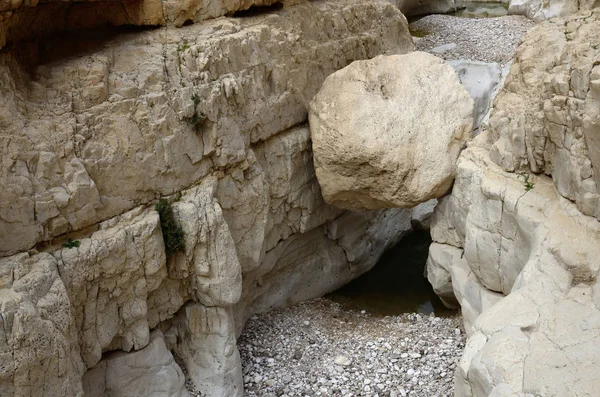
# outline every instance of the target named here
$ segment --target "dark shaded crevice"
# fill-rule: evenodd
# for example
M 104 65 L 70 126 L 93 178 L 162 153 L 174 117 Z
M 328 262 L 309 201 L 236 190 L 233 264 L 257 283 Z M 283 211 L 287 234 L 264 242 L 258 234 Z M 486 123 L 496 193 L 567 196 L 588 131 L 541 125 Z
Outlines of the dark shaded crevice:
M 33 7 L 23 6 L 9 12 L 0 12 L 0 18 L 4 18 L 2 23 L 4 32 L 0 37 L 0 41 L 5 37 L 6 43 L 0 42 L 0 48 L 21 43 L 25 41 L 39 39 L 60 32 L 78 32 L 82 30 L 131 25 L 137 25 L 150 27 L 164 23 L 162 14 L 146 15 L 143 11 L 143 2 L 139 0 L 127 0 L 119 1 L 102 0 L 98 1 L 72 1 L 43 2 Z
M 280 11 L 284 7 L 283 3 L 279 2 L 274 3 L 269 5 L 254 5 L 249 8 L 245 10 L 239 10 L 230 15 L 235 18 L 251 17 L 273 13 Z
M 425 314 L 434 313 L 438 316 L 450 316 L 457 312 L 446 308 L 434 292 L 424 275 L 425 264 L 428 256 L 429 247 L 432 241 L 428 231 L 415 231 L 402 239 L 393 247 L 385 252 L 374 267 L 366 273 L 325 297 L 341 304 L 350 309 L 359 310 L 366 310 L 372 314 L 385 316 L 416 312 Z
M 64 31 L 46 35 L 41 38 L 33 37 L 17 43 L 11 43 L 0 49 L 0 54 L 10 54 L 14 56 L 22 69 L 31 74 L 40 64 L 49 64 L 67 59 L 95 53 L 120 36 L 133 35 L 159 28 L 158 26 L 144 26 L 125 25 L 117 27 L 109 26 L 71 31 Z

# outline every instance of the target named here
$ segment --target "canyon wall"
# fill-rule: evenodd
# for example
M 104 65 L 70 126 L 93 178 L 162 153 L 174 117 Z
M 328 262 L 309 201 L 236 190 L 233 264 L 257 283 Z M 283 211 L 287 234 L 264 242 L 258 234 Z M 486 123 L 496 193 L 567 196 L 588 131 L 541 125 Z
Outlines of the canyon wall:
M 591 396 L 600 394 L 600 385 L 595 366 L 600 360 L 600 311 L 599 288 L 600 224 L 598 220 L 597 157 L 600 128 L 600 9 L 542 23 L 529 32 L 518 49 L 505 86 L 496 99 L 488 126 L 459 157 L 455 184 L 451 195 L 442 199 L 435 212 L 431 229 L 433 241 L 427 266 L 430 278 L 447 301 L 454 298 L 460 303 L 469 339 L 455 377 L 455 396 Z M 454 297 L 448 297 L 448 289 L 453 289 Z
M 177 352 L 196 388 L 212 396 L 242 396 L 241 369 L 235 341 L 248 315 L 325 294 L 372 267 L 383 251 L 402 237 L 411 227 L 412 209 L 347 212 L 324 204 L 314 173 L 309 129 L 306 124 L 307 105 L 328 75 L 355 60 L 411 51 L 413 46 L 404 16 L 389 3 L 348 0 L 289 3 L 261 14 L 213 19 L 176 29 L 170 27 L 135 31 L 96 30 L 26 41 L 0 52 L 0 277 L 0 387 L 3 396 L 133 396 L 132 385 L 146 385 L 137 389 L 140 396 L 186 396 L 182 373 L 169 351 Z M 182 251 L 170 252 L 163 238 L 172 234 L 153 206 L 163 196 L 169 203 L 175 224 L 183 231 Z M 197 12 L 209 18 L 226 12 L 208 6 Z M 36 4 L 20 4 L 11 15 L 30 12 Z M 158 374 L 143 382 L 140 373 Z M 151 11 L 139 12 L 151 21 Z M 59 7 L 53 2 L 36 7 Z M 83 5 L 102 8 L 102 2 Z

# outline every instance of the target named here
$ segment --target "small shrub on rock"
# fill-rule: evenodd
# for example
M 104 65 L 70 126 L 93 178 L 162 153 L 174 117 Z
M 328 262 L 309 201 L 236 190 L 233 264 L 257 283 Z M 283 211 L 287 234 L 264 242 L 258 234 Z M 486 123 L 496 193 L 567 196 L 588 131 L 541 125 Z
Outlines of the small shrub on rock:
M 63 245 L 63 247 L 68 249 L 75 248 L 79 247 L 81 243 L 79 240 L 73 240 L 70 238 L 68 238 L 67 243 L 66 241 Z
M 175 221 L 170 203 L 165 199 L 160 199 L 155 205 L 155 209 L 159 214 L 162 232 L 165 245 L 165 249 L 167 256 L 173 255 L 177 252 L 183 251 L 185 247 L 183 230 L 179 227 Z

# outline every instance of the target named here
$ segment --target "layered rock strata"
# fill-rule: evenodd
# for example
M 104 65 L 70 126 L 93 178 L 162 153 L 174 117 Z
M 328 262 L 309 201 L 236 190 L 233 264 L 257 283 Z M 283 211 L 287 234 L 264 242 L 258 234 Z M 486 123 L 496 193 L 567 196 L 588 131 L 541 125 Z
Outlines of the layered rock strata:
M 266 221 L 266 193 L 263 172 L 252 146 L 306 120 L 306 104 L 316 92 L 327 75 L 356 59 L 370 58 L 382 53 L 406 52 L 413 48 L 404 17 L 390 5 L 380 3 L 340 2 L 313 2 L 287 8 L 274 15 L 244 19 L 221 19 L 176 30 L 167 29 L 123 35 L 111 40 L 75 42 L 70 48 L 61 42 L 44 45 L 36 51 L 40 61 L 60 55 L 67 50 L 85 48 L 48 64 L 32 65 L 19 54 L 11 52 L 0 54 L 0 127 L 2 131 L 0 180 L 5 188 L 0 194 L 0 255 L 12 254 L 68 232 L 80 230 L 153 200 L 158 195 L 173 194 L 218 170 L 223 181 L 219 190 L 228 221 L 239 220 L 249 226 L 252 222 L 233 216 L 242 214 L 243 198 L 223 196 L 244 195 L 258 206 L 256 215 Z M 246 232 L 241 225 L 231 225 L 238 241 Z
M 46 43 L 0 54 L 0 185 L 0 323 L 0 390 L 9 397 L 34 396 L 42 389 L 47 396 L 129 395 L 127 376 L 137 377 L 126 352 L 143 356 L 146 348 L 162 352 L 154 364 L 140 357 L 139 368 L 157 369 L 154 383 L 178 387 L 179 369 L 166 353 L 152 330 L 161 329 L 165 345 L 182 359 L 196 387 L 213 396 L 242 396 L 240 362 L 234 341 L 246 318 L 256 312 L 321 295 L 372 267 L 383 250 L 397 241 L 411 226 L 411 210 L 346 213 L 323 202 L 314 173 L 306 106 L 327 75 L 357 59 L 405 52 L 413 49 L 405 18 L 392 4 L 352 1 L 300 3 L 269 14 L 242 18 L 223 18 L 181 28 L 136 32 L 113 37 Z M 167 257 L 159 214 L 152 208 L 156 198 L 168 195 L 175 222 L 183 231 L 183 250 Z M 122 364 L 131 368 L 118 380 L 112 375 Z
M 497 98 L 488 129 L 460 155 L 453 193 L 440 201 L 432 221 L 432 244 L 428 265 L 431 279 L 447 299 L 450 286 L 461 306 L 469 338 L 463 357 L 455 375 L 456 396 L 586 396 L 600 394 L 595 365 L 600 359 L 600 307 L 598 296 L 600 225 L 596 208 L 595 159 L 600 93 L 597 63 L 600 55 L 600 10 L 544 23 L 529 32 L 519 49 L 504 88 Z

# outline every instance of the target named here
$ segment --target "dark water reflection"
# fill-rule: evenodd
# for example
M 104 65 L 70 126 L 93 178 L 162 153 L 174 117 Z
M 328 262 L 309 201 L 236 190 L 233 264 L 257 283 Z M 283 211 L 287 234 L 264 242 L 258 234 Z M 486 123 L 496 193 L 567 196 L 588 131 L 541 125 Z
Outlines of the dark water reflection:
M 325 297 L 339 303 L 350 309 L 359 310 L 365 310 L 372 314 L 379 315 L 396 315 L 415 312 L 427 314 L 434 312 L 437 316 L 456 315 L 456 311 L 447 309 L 433 291 L 431 286 L 424 276 L 424 268 L 428 254 L 428 250 L 431 240 L 428 232 L 418 231 L 407 236 L 382 256 L 376 266 L 370 271 Z

